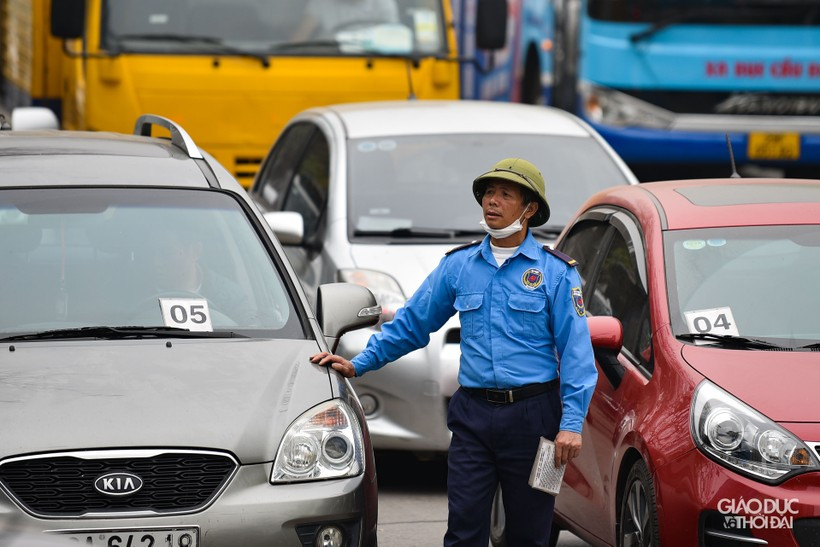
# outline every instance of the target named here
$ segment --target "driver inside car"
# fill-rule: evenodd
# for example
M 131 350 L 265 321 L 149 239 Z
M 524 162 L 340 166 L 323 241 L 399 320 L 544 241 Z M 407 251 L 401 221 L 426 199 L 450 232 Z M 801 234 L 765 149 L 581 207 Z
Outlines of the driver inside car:
M 400 20 L 395 0 L 307 0 L 303 19 L 291 36 L 292 41 L 304 41 L 313 38 L 331 38 L 335 32 L 361 24 L 396 23 Z
M 220 323 L 225 320 L 220 317 L 225 316 L 235 324 L 248 324 L 250 315 L 245 294 L 236 282 L 207 266 L 203 262 L 204 245 L 201 239 L 195 233 L 186 231 L 180 232 L 168 231 L 154 239 L 150 250 L 149 273 L 146 290 L 152 294 L 148 300 L 155 299 L 159 311 L 159 298 L 200 298 L 206 300 L 214 323 Z

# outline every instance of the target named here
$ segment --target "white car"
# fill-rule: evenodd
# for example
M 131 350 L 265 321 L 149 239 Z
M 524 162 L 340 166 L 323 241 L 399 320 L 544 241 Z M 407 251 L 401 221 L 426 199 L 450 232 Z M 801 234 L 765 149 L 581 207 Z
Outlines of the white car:
M 369 287 L 383 308 L 382 321 L 388 321 L 450 249 L 485 236 L 479 224 L 483 212 L 470 191 L 473 179 L 504 157 L 519 156 L 532 161 L 543 173 L 552 214 L 548 224 L 532 231 L 547 244 L 553 241 L 584 200 L 607 186 L 638 183 L 631 171 L 593 129 L 573 115 L 550 107 L 480 101 L 412 101 L 344 104 L 306 110 L 291 120 L 270 151 L 250 191 L 282 244 L 308 295 L 314 295 L 319 284 L 335 281 L 355 282 Z M 460 330 L 456 315 L 432 336 L 428 346 L 352 382 L 367 415 L 374 448 L 408 450 L 420 453 L 447 451 L 451 435 L 446 424 L 447 402 L 457 388 Z M 337 352 L 351 359 L 364 348 L 373 328 L 344 334 Z

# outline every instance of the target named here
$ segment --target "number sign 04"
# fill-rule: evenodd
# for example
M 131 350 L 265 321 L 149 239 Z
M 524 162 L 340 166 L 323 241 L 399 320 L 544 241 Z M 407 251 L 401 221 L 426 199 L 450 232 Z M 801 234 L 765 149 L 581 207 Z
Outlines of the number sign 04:
M 696 310 L 685 312 L 685 316 L 688 327 L 692 333 L 706 333 L 738 336 L 739 334 L 731 309 L 728 307 L 721 307 L 701 310 Z

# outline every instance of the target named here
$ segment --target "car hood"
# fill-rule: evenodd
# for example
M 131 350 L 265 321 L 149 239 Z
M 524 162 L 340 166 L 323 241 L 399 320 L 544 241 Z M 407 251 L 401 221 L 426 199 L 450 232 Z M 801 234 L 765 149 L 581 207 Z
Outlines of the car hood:
M 305 410 L 332 397 L 327 369 L 308 364 L 308 356 L 318 351 L 315 340 L 174 340 L 166 347 L 167 340 L 30 342 L 15 344 L 14 352 L 5 348 L 0 371 L 0 414 L 3 424 L 3 440 L 0 457 L 30 453 L 84 449 L 157 447 L 200 448 L 231 451 L 243 464 L 273 460 L 281 438 L 287 426 Z
M 387 273 L 397 280 L 405 294 L 409 298 L 438 264 L 447 252 L 459 245 L 454 243 L 444 244 L 407 245 L 402 244 L 390 245 L 352 245 L 352 256 L 357 268 L 376 270 Z
M 812 402 L 816 394 L 816 386 L 820 384 L 820 361 L 816 352 L 728 350 L 707 346 L 687 345 L 682 347 L 682 355 L 686 362 L 711 381 L 755 409 L 777 422 L 820 422 L 820 410 Z

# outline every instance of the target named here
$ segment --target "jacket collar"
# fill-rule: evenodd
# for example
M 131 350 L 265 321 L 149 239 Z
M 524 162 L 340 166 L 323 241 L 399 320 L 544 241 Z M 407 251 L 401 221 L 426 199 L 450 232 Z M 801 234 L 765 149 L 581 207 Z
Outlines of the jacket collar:
M 527 229 L 527 234 L 519 247 L 509 260 L 513 260 L 517 255 L 523 255 L 531 260 L 537 260 L 541 246 L 533 236 L 529 229 Z M 490 244 L 490 236 L 486 235 L 479 246 L 470 252 L 472 256 L 478 253 L 490 264 L 495 265 L 496 263 Z

